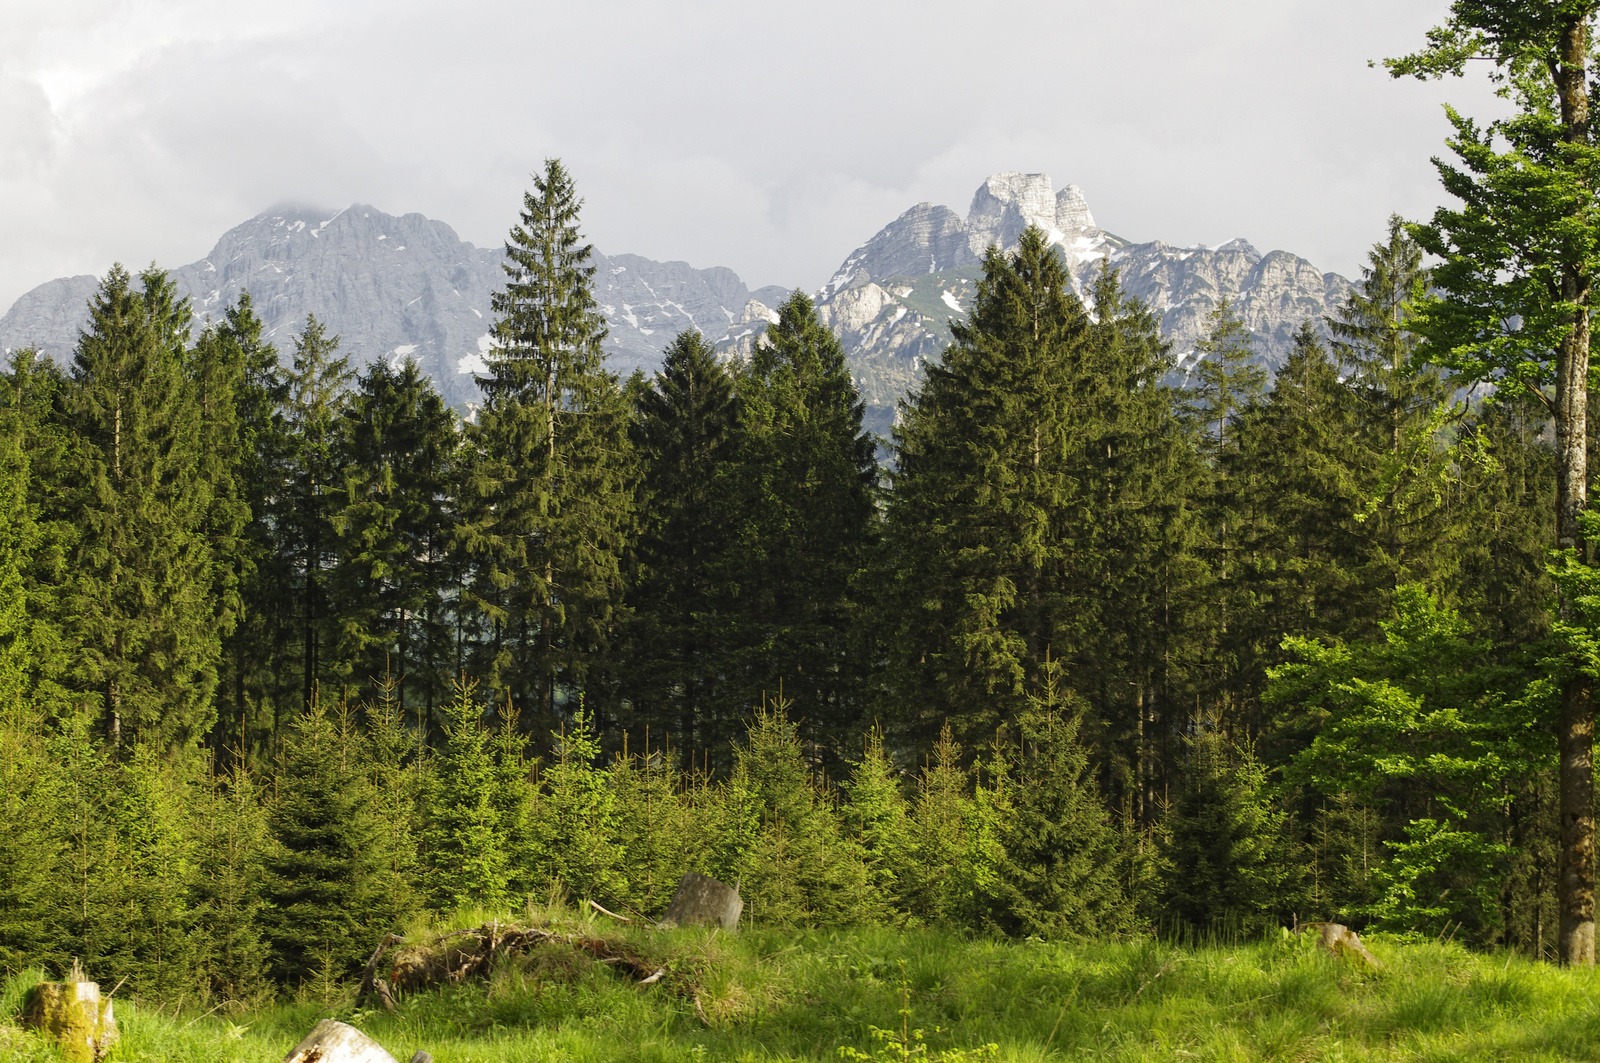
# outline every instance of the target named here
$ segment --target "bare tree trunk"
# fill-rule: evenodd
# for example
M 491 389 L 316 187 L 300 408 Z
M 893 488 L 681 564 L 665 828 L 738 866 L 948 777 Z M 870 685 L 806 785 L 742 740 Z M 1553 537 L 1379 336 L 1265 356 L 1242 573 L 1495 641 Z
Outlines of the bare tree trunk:
M 1559 762 L 1560 840 L 1558 953 L 1563 965 L 1595 965 L 1595 849 L 1593 749 L 1594 735 L 1593 680 L 1576 674 L 1563 683 L 1559 728 Z M 1587 502 L 1587 411 L 1590 329 L 1588 308 L 1591 280 L 1583 266 L 1568 266 L 1562 277 L 1562 300 L 1576 304 L 1571 331 L 1558 348 L 1556 382 L 1557 486 L 1557 546 L 1586 553 L 1579 517 Z M 1556 79 L 1566 142 L 1588 145 L 1589 125 L 1586 67 L 1589 46 L 1587 18 L 1579 15 L 1563 26 Z M 1559 604 L 1564 618 L 1570 613 L 1570 602 Z

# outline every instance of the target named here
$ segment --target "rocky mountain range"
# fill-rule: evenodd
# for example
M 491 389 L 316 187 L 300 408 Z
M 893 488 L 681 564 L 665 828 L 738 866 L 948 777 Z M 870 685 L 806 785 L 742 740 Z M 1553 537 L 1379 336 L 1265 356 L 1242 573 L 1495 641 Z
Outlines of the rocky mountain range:
M 1230 297 L 1254 335 L 1259 360 L 1270 368 L 1280 363 L 1303 319 L 1319 320 L 1344 301 L 1351 283 L 1283 250 L 1262 254 L 1243 239 L 1212 247 L 1176 247 L 1160 242 L 1134 243 L 1097 226 L 1081 190 L 1070 184 L 1057 191 L 1047 175 L 1006 172 L 992 176 L 976 191 L 965 218 L 947 206 L 914 205 L 849 255 L 816 294 L 820 315 L 841 339 L 867 403 L 869 427 L 887 433 L 898 400 L 949 341 L 949 325 L 969 310 L 985 249 L 992 244 L 1011 248 L 1029 223 L 1039 225 L 1061 251 L 1081 294 L 1105 261 L 1119 269 L 1126 288 L 1156 310 L 1183 372 L 1191 368 L 1205 319 L 1221 298 Z M 448 401 L 462 409 L 479 399 L 473 376 L 490 344 L 490 294 L 503 283 L 502 248 L 478 248 L 459 239 L 450 226 L 418 214 L 394 215 L 356 204 L 338 212 L 286 206 L 270 210 L 226 232 L 207 257 L 172 272 L 201 317 L 216 316 L 246 288 L 281 354 L 292 355 L 292 337 L 311 313 L 337 334 L 354 364 L 414 357 L 437 382 Z M 606 345 L 613 371 L 654 370 L 674 335 L 693 327 L 730 355 L 750 351 L 788 291 L 774 286 L 751 291 L 731 269 L 596 253 L 596 294 L 612 330 Z M 83 276 L 52 280 L 23 295 L 0 320 L 0 348 L 35 347 L 56 358 L 69 358 L 98 280 Z
M 1080 295 L 1087 293 L 1099 268 L 1107 261 L 1119 271 L 1125 289 L 1155 309 L 1182 376 L 1195 365 L 1195 344 L 1204 331 L 1206 316 L 1227 296 L 1252 332 L 1259 362 L 1272 370 L 1285 358 L 1302 320 L 1317 321 L 1345 301 L 1351 282 L 1336 274 L 1321 272 L 1305 259 L 1280 250 L 1263 255 L 1242 238 L 1214 247 L 1177 247 L 1160 242 L 1134 243 L 1097 226 L 1082 191 L 1071 183 L 1056 191 L 1048 175 L 1007 172 L 991 176 L 975 193 L 965 219 L 948 207 L 922 203 L 912 207 L 849 255 L 818 293 L 819 312 L 846 347 L 869 407 L 869 418 L 877 431 L 886 432 L 899 396 L 918 381 L 922 364 L 941 353 L 950 340 L 949 322 L 963 320 L 971 304 L 985 251 L 992 243 L 1009 250 L 1030 223 L 1039 226 L 1063 255 Z
M 278 206 L 226 232 L 206 258 L 171 271 L 181 294 L 191 298 L 199 324 L 220 314 L 246 288 L 269 336 L 285 360 L 293 354 L 293 339 L 311 313 L 342 339 L 340 349 L 358 367 L 376 360 L 416 359 L 452 405 L 463 408 L 481 399 L 473 374 L 485 368 L 483 353 L 490 347 L 491 294 L 504 283 L 502 248 L 479 248 L 461 240 L 447 224 L 414 213 L 396 217 L 359 203 L 339 212 Z M 606 345 L 609 367 L 622 374 L 659 367 L 662 351 L 680 331 L 695 327 L 715 343 L 751 319 L 764 323 L 789 291 L 774 286 L 751 292 L 731 269 L 596 253 L 595 293 L 611 329 Z M 68 359 L 88 318 L 87 306 L 99 283 L 92 275 L 53 280 L 22 295 L 0 321 L 0 347 L 11 350 L 30 346 L 59 359 Z

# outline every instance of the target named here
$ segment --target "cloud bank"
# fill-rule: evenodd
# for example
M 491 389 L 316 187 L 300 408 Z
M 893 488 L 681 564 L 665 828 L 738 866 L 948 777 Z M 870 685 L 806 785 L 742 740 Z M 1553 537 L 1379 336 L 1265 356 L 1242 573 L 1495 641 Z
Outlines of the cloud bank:
M 25 290 L 60 274 L 102 273 L 111 262 L 181 264 L 203 256 L 223 230 L 281 201 L 340 207 L 356 201 L 442 219 L 478 245 L 499 243 L 544 156 L 562 156 L 586 197 L 585 230 L 605 250 L 733 267 L 748 283 L 816 287 L 847 252 L 912 203 L 930 199 L 964 212 L 973 189 L 994 170 L 1042 171 L 1082 186 L 1100 224 L 1130 239 L 1216 244 L 1239 235 L 1352 275 L 1391 212 L 1424 217 L 1443 197 L 1428 158 L 1442 151 L 1444 99 L 1482 115 L 1493 103 L 1479 82 L 1397 83 L 1366 62 L 1414 49 L 1448 5 L 1298 0 L 1154 0 L 967 3 L 821 0 L 805 5 L 623 0 L 591 4 L 476 0 L 448 3 L 281 0 L 269 5 L 221 5 L 180 0 L 0 0 L 9 30 L 0 44 L 0 311 Z

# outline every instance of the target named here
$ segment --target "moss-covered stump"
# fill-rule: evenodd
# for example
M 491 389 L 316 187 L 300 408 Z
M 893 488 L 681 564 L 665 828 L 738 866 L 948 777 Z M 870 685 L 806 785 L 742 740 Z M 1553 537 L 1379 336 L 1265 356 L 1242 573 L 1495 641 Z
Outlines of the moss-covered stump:
M 64 1059 L 70 1063 L 93 1063 L 104 1056 L 118 1038 L 111 1000 L 101 1000 L 98 982 L 43 982 L 30 991 L 23 1012 L 24 1025 L 42 1032 L 61 1046 Z

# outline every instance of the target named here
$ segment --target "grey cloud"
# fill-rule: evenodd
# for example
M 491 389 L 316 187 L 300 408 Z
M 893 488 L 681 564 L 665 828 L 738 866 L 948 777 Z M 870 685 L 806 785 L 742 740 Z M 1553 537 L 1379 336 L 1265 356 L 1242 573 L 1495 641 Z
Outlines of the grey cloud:
M 183 263 L 202 255 L 221 231 L 279 200 L 341 206 L 357 201 L 443 219 L 480 247 L 500 242 L 532 172 L 547 154 L 566 158 L 586 198 L 587 232 L 605 250 L 734 267 L 749 284 L 818 285 L 846 252 L 911 203 L 925 199 L 965 209 L 973 187 L 996 169 L 1040 170 L 1083 187 L 1101 225 L 1131 238 L 1214 244 L 1242 234 L 1264 249 L 1286 247 L 1331 270 L 1353 273 L 1390 210 L 1423 215 L 1441 198 L 1427 157 L 1441 150 L 1444 98 L 1480 108 L 1488 95 L 1476 84 L 1395 84 L 1365 61 L 1414 48 L 1448 5 L 1280 0 L 989 3 L 820 1 L 809 5 L 627 0 L 604 4 L 472 0 L 458 4 L 332 4 L 158 41 L 54 115 L 35 85 L 0 82 L 0 151 L 33 161 L 1 178 L 0 309 L 27 288 L 59 274 L 102 271 L 111 261 Z M 71 60 L 70 41 L 105 10 L 84 5 L 30 31 L 29 71 Z

